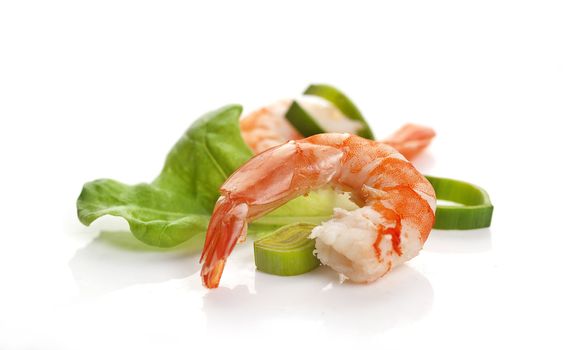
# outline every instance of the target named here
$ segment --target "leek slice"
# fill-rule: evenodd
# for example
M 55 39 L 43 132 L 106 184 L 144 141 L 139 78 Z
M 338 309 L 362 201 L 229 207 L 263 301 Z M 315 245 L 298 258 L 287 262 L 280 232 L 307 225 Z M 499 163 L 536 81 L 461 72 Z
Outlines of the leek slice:
M 437 199 L 450 201 L 461 204 L 460 206 L 437 205 L 435 222 L 433 227 L 437 229 L 452 230 L 465 230 L 489 227 L 491 223 L 494 208 L 486 191 L 478 186 L 462 181 L 452 179 L 429 176 L 426 177 L 435 189 Z
M 286 119 L 305 137 L 326 132 L 306 110 L 300 105 L 294 100 L 286 113 Z
M 350 99 L 340 91 L 334 87 L 327 85 L 310 85 L 304 92 L 305 95 L 317 96 L 326 100 L 339 110 L 346 118 L 359 122 L 361 128 L 355 133 L 356 135 L 373 140 L 374 136 L 369 126 L 358 109 Z M 288 121 L 305 137 L 321 133 L 329 132 L 332 130 L 325 130 L 308 111 L 303 108 L 297 101 L 293 101 L 285 116 Z
M 365 138 L 374 140 L 375 138 L 368 124 L 357 107 L 343 92 L 332 86 L 324 84 L 311 84 L 304 92 L 305 95 L 310 95 L 320 97 L 330 102 L 342 112 L 346 116 L 350 119 L 358 121 L 365 126 L 357 132 L 357 135 Z
M 316 241 L 308 238 L 315 225 L 302 223 L 297 223 L 284 226 L 275 231 L 271 234 L 259 239 L 254 242 L 254 251 L 255 263 L 258 270 L 271 274 L 283 276 L 290 276 L 302 274 L 312 270 L 319 266 L 320 262 L 313 253 Z

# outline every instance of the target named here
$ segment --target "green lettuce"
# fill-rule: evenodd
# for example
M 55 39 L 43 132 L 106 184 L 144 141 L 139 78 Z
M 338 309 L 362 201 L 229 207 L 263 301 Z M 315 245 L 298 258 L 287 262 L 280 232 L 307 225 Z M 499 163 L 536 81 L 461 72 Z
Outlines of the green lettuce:
M 206 114 L 198 119 L 183 135 L 170 151 L 160 174 L 153 182 L 129 185 L 110 179 L 99 179 L 85 184 L 77 200 L 78 219 L 85 225 L 89 225 L 98 218 L 105 215 L 123 217 L 129 224 L 130 230 L 137 239 L 149 245 L 161 247 L 171 247 L 186 241 L 196 235 L 205 232 L 222 184 L 227 177 L 251 157 L 252 153 L 241 137 L 238 121 L 243 107 L 236 105 L 229 105 Z M 339 202 L 345 207 L 347 201 L 331 191 L 324 191 L 295 199 L 251 225 L 249 231 L 258 234 L 270 231 L 286 224 L 296 222 L 304 222 L 317 223 L 329 217 L 335 204 Z

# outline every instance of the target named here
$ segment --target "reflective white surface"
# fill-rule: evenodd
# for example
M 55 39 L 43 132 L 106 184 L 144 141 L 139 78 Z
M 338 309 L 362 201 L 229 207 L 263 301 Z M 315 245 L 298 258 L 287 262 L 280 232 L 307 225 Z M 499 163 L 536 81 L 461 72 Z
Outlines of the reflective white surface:
M 0 219 L 0 349 L 105 349 L 294 348 L 298 346 L 459 349 L 527 347 L 561 348 L 562 287 L 561 170 L 560 161 L 563 82 L 563 12 L 558 2 L 523 2 L 477 1 L 462 5 L 449 2 L 389 2 L 381 4 L 321 3 L 271 5 L 241 1 L 192 5 L 179 2 L 156 5 L 113 0 L 93 3 L 61 2 L 1 2 L 0 7 Z M 356 285 L 341 281 L 328 267 L 297 277 L 275 277 L 255 271 L 250 241 L 236 249 L 227 265 L 220 289 L 209 291 L 200 286 L 198 261 L 201 238 L 170 250 L 147 247 L 134 239 L 121 219 L 103 218 L 87 229 L 76 220 L 75 201 L 83 182 L 106 176 L 130 183 L 150 181 L 159 171 L 166 153 L 192 121 L 206 111 L 230 102 L 241 102 L 247 110 L 299 92 L 311 82 L 327 82 L 340 87 L 352 97 L 370 121 L 377 136 L 383 137 L 407 121 L 434 126 L 438 135 L 429 150 L 414 163 L 425 173 L 471 181 L 487 189 L 496 208 L 491 228 L 471 231 L 433 231 L 421 255 L 371 285 Z

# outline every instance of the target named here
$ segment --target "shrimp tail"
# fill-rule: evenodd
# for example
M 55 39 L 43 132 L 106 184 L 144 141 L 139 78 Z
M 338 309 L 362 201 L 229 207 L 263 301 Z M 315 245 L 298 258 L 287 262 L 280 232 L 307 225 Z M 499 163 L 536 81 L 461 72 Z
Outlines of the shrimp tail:
M 390 136 L 381 142 L 388 144 L 393 147 L 409 160 L 411 160 L 419 154 L 429 145 L 436 134 L 432 128 L 415 124 L 405 124 Z
M 200 260 L 203 264 L 201 272 L 202 281 L 207 288 L 217 288 L 222 274 L 226 259 L 230 254 L 234 248 L 237 242 L 242 242 L 246 238 L 248 206 L 245 202 L 241 203 L 234 201 L 227 197 L 221 196 L 217 202 L 210 222 L 207 230 L 206 239 Z

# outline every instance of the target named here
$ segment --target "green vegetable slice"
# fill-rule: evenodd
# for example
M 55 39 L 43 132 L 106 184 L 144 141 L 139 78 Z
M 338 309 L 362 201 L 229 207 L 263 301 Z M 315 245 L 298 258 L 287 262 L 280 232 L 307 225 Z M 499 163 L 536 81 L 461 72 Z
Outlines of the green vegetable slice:
M 429 176 L 426 176 L 434 188 L 436 193 L 437 199 L 445 200 L 461 204 L 461 206 L 438 205 L 437 207 L 434 228 L 438 229 L 453 230 L 463 230 L 489 227 L 491 223 L 493 211 L 493 206 L 486 191 L 478 186 L 462 181 L 452 179 Z
M 324 84 L 311 84 L 304 92 L 305 95 L 311 95 L 320 97 L 330 102 L 342 112 L 346 116 L 350 119 L 358 121 L 365 126 L 357 132 L 357 135 L 365 138 L 374 140 L 375 138 L 368 124 L 357 107 L 355 105 L 343 92 L 332 86 Z
M 293 101 L 290 107 L 286 113 L 286 119 L 305 137 L 326 132 L 306 110 L 302 108 L 297 101 Z
M 315 241 L 308 238 L 315 225 L 309 224 L 297 223 L 284 226 L 270 234 L 254 242 L 254 251 L 255 263 L 258 270 L 271 274 L 283 276 L 290 276 L 302 274 L 312 270 L 319 266 L 320 262 L 313 253 L 315 246 Z

